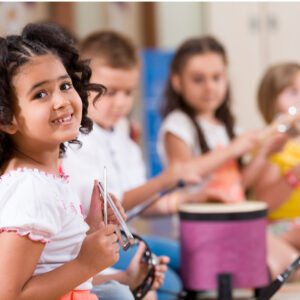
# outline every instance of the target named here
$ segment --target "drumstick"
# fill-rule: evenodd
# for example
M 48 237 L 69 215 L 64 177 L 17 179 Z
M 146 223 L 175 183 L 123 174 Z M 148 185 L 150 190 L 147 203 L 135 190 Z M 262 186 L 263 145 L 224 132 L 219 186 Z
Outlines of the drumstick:
M 104 166 L 104 224 L 107 225 L 107 181 L 106 170 L 106 166 Z
M 139 215 L 152 205 L 159 200 L 162 196 L 175 191 L 177 189 L 182 188 L 186 186 L 186 184 L 183 180 L 179 180 L 176 185 L 169 189 L 164 191 L 160 194 L 144 202 L 127 212 L 127 222 L 132 220 L 134 218 Z M 205 178 L 202 181 L 199 185 L 197 185 L 199 189 L 201 189 L 211 180 L 211 176 L 210 175 Z
M 286 270 L 282 273 L 278 275 L 276 279 L 270 283 L 267 287 L 262 289 L 257 299 L 258 300 L 264 300 L 269 299 L 279 290 L 281 286 L 291 278 L 300 266 L 300 257 L 298 257 L 292 264 L 288 266 Z
M 127 222 L 131 220 L 142 213 L 143 212 L 149 207 L 159 200 L 161 196 L 169 193 L 174 191 L 175 189 L 183 187 L 186 185 L 184 181 L 183 180 L 179 180 L 176 185 L 160 194 L 150 198 L 151 199 L 147 200 L 129 211 L 128 213 L 127 211 Z

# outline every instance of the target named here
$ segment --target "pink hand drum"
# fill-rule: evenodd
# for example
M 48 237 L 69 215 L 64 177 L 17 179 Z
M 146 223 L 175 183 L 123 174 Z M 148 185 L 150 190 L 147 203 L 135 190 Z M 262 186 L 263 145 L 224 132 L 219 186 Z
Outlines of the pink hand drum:
M 266 228 L 267 224 L 266 217 L 267 211 L 265 203 L 250 201 L 248 202 L 233 204 L 219 204 L 215 203 L 209 204 L 185 204 L 180 207 L 180 240 L 181 244 L 180 263 L 181 265 L 180 270 L 184 288 L 191 291 L 214 290 L 218 288 L 218 275 L 228 273 L 232 275 L 232 288 L 257 288 L 265 286 L 268 282 L 268 275 L 266 259 Z

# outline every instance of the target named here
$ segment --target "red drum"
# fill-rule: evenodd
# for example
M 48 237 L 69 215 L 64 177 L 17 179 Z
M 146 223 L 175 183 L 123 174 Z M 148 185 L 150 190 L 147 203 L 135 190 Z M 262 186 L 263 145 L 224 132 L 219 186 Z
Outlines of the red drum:
M 266 230 L 267 224 L 266 217 L 267 213 L 266 204 L 259 202 L 250 201 L 237 204 L 186 204 L 180 207 L 180 236 L 181 248 L 180 259 L 181 267 L 180 267 L 184 288 L 191 291 L 214 290 L 218 288 L 218 275 L 227 273 L 231 274 L 233 288 L 256 288 L 265 286 L 268 282 L 268 273 L 266 259 Z

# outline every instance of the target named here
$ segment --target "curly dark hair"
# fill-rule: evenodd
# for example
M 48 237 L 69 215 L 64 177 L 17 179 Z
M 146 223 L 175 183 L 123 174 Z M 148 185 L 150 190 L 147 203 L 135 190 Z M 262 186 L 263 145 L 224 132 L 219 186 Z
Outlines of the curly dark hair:
M 87 61 L 80 60 L 78 52 L 71 39 L 62 28 L 57 25 L 50 23 L 32 23 L 24 27 L 21 35 L 11 35 L 4 38 L 0 38 L 0 125 L 5 126 L 10 125 L 12 121 L 14 113 L 13 108 L 13 100 L 15 96 L 13 90 L 11 83 L 13 77 L 21 66 L 34 57 L 44 55 L 51 53 L 60 59 L 72 81 L 74 87 L 81 98 L 82 102 L 82 117 L 80 131 L 85 134 L 89 133 L 92 129 L 93 123 L 87 116 L 88 100 L 89 91 L 94 91 L 97 93 L 94 100 L 95 102 L 105 91 L 105 87 L 99 84 L 93 84 L 89 82 L 91 75 L 91 71 Z M 0 129 L 0 169 L 11 157 L 14 147 L 9 135 Z M 60 145 L 60 157 L 62 157 L 66 150 L 66 146 L 62 143 Z M 76 138 L 68 143 L 74 143 L 81 144 Z
M 199 142 L 202 153 L 206 153 L 210 150 L 200 125 L 196 120 L 195 113 L 192 107 L 188 105 L 180 93 L 176 92 L 172 85 L 171 78 L 173 74 L 180 74 L 190 57 L 198 54 L 213 53 L 219 54 L 223 59 L 225 64 L 227 64 L 227 58 L 225 50 L 221 43 L 211 36 L 205 36 L 200 38 L 193 38 L 186 41 L 180 46 L 174 55 L 171 63 L 171 67 L 164 94 L 164 98 L 161 105 L 160 111 L 163 118 L 164 118 L 171 112 L 176 109 L 178 109 L 186 113 L 190 118 L 196 129 Z M 234 130 L 234 118 L 230 111 L 229 107 L 231 99 L 229 86 L 228 86 L 224 101 L 215 113 L 216 118 L 225 126 L 228 135 L 230 139 L 233 139 L 235 135 Z

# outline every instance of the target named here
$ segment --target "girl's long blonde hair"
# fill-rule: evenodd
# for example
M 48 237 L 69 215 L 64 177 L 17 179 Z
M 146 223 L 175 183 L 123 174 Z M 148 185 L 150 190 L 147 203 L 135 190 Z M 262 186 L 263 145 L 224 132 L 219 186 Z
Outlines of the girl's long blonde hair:
M 257 96 L 257 101 L 260 112 L 264 119 L 267 124 L 272 122 L 276 114 L 276 101 L 279 94 L 286 88 L 292 84 L 295 77 L 298 72 L 300 72 L 300 64 L 292 62 L 290 63 L 283 63 L 272 66 L 265 72 L 261 81 L 259 85 Z

